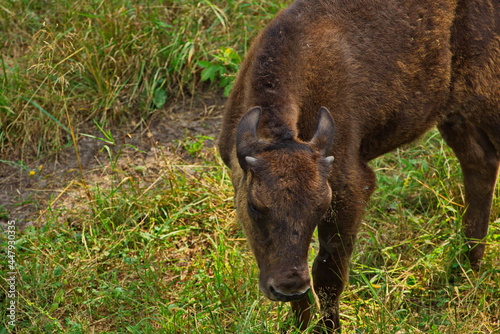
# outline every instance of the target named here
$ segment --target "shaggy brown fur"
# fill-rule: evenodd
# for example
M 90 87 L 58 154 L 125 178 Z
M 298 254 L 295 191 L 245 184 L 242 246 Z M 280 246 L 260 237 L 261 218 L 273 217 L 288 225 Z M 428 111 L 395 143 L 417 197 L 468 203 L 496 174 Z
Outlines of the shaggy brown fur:
M 473 267 L 477 267 L 484 252 L 484 244 L 478 242 L 486 236 L 491 205 L 500 159 L 500 3 L 495 0 L 299 0 L 277 16 L 256 39 L 244 62 L 227 105 L 219 146 L 222 159 L 231 168 L 238 216 L 260 267 L 260 284 L 262 292 L 273 300 L 290 301 L 304 327 L 309 320 L 308 303 L 304 296 L 310 285 L 307 263 L 307 252 L 313 230 L 319 228 L 320 249 L 313 266 L 314 288 L 319 297 L 327 326 L 339 329 L 338 302 L 348 276 L 348 265 L 365 205 L 375 186 L 374 174 L 366 162 L 415 139 L 435 124 L 459 159 L 464 173 L 466 209 L 464 218 L 466 235 L 471 239 L 469 257 Z

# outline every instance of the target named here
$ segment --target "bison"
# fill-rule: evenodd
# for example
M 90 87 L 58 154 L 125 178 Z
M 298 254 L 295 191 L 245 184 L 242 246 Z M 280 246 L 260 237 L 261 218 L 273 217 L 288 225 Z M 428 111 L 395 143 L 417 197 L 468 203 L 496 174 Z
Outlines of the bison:
M 310 319 L 308 291 L 311 287 L 307 258 L 313 232 L 317 227 L 320 247 L 312 268 L 313 286 L 321 305 L 325 326 L 339 330 L 339 299 L 348 278 L 349 263 L 365 205 L 375 188 L 375 176 L 367 162 L 417 138 L 432 127 L 437 126 L 442 136 L 459 159 L 464 177 L 466 211 L 463 218 L 465 234 L 468 238 L 468 257 L 473 268 L 477 268 L 485 250 L 482 240 L 486 235 L 500 158 L 500 3 L 496 0 L 298 0 L 279 14 L 256 38 L 243 63 L 226 106 L 218 145 L 222 159 L 231 170 L 236 211 L 260 270 L 260 290 L 271 300 L 292 302 L 292 308 L 304 329 Z

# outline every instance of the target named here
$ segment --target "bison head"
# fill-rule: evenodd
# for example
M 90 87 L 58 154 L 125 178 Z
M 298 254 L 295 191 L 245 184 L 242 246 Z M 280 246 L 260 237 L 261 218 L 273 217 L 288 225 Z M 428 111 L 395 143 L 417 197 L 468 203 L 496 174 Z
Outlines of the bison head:
M 332 194 L 327 178 L 334 158 L 326 155 L 331 149 L 334 131 L 334 122 L 327 108 L 321 108 L 317 128 L 312 139 L 307 142 L 297 139 L 295 135 L 282 138 L 259 138 L 259 121 L 262 112 L 260 107 L 256 107 L 247 112 L 239 122 L 236 135 L 236 147 L 238 162 L 242 171 L 238 176 L 233 176 L 233 184 L 235 188 L 235 200 L 238 216 L 257 261 L 260 271 L 260 289 L 270 300 L 291 301 L 303 298 L 310 288 L 310 279 L 307 260 L 309 245 L 315 228 L 329 207 Z

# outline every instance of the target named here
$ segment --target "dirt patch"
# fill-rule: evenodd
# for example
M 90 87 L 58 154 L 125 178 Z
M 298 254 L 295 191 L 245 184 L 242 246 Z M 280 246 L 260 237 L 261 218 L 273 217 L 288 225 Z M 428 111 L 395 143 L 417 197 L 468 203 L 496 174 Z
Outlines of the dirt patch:
M 203 96 L 184 103 L 172 104 L 166 108 L 156 111 L 148 121 L 138 119 L 111 130 L 114 146 L 96 138 L 104 136 L 91 124 L 81 125 L 77 133 L 90 135 L 94 137 L 79 135 L 78 144 L 80 163 L 78 161 L 74 146 L 69 146 L 54 154 L 22 164 L 16 163 L 16 157 L 2 157 L 2 160 L 13 163 L 0 163 L 0 221 L 16 220 L 17 226 L 21 228 L 34 223 L 50 202 L 59 196 L 70 197 L 71 193 L 65 193 L 65 189 L 70 183 L 80 179 L 96 180 L 102 172 L 112 163 L 121 165 L 140 164 L 146 168 L 159 170 L 161 166 L 156 164 L 156 158 L 160 155 L 172 154 L 183 155 L 183 150 L 179 143 L 187 137 L 194 137 L 199 135 L 216 138 L 220 127 L 224 100 L 218 96 Z M 109 152 L 113 153 L 120 152 L 118 161 L 110 161 Z M 208 141 L 207 145 L 214 145 L 213 141 Z

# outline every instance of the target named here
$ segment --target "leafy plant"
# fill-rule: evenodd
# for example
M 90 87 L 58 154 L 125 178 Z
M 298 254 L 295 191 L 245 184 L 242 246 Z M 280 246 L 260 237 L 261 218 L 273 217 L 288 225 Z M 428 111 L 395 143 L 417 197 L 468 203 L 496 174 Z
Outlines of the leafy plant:
M 209 81 L 212 83 L 218 81 L 220 87 L 224 89 L 224 96 L 228 96 L 233 86 L 233 82 L 241 61 L 241 57 L 231 48 L 226 48 L 219 51 L 215 56 L 214 54 L 212 62 L 204 61 L 198 61 L 198 65 L 204 69 L 201 74 L 201 81 Z

